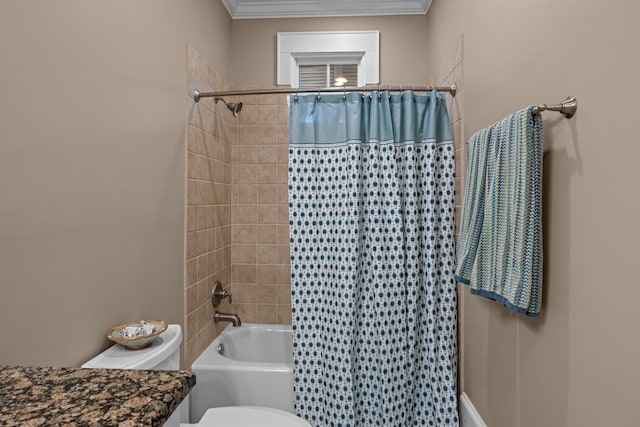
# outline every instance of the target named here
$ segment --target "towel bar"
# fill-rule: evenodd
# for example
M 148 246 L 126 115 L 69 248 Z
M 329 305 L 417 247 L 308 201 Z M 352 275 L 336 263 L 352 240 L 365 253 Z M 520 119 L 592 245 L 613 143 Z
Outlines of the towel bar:
M 541 104 L 533 108 L 533 114 L 539 114 L 543 111 L 547 110 L 552 111 L 557 111 L 564 115 L 567 118 L 571 118 L 575 113 L 577 109 L 577 99 L 573 96 L 569 96 L 559 104 L 554 105 Z

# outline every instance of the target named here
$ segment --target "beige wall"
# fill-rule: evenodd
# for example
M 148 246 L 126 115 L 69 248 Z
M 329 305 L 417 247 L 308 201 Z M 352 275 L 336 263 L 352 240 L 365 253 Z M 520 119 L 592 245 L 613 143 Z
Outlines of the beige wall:
M 425 15 L 409 16 L 322 18 L 246 20 L 232 20 L 232 70 L 234 83 L 239 85 L 276 86 L 276 32 L 313 31 L 366 30 L 380 30 L 380 78 L 382 84 L 423 84 L 428 81 L 427 68 L 426 36 Z
M 4 0 L 0 17 L 0 94 L 0 325 L 0 364 L 78 365 L 106 347 L 106 330 L 116 323 L 144 318 L 161 318 L 173 323 L 183 323 L 185 87 L 187 83 L 187 42 L 195 46 L 223 75 L 229 76 L 230 20 L 220 2 L 204 0 L 81 1 L 63 0 L 55 2 Z
M 513 315 L 497 303 L 464 292 L 464 389 L 490 427 L 590 426 L 636 425 L 635 403 L 640 393 L 640 333 L 640 312 L 636 307 L 640 294 L 633 268 L 640 233 L 634 225 L 640 213 L 637 185 L 640 180 L 640 169 L 634 166 L 640 154 L 636 135 L 634 103 L 640 91 L 640 61 L 636 53 L 640 30 L 636 22 L 640 12 L 640 4 L 628 0 L 607 4 L 597 1 L 563 2 L 549 0 L 530 2 L 436 0 L 428 15 L 428 36 L 431 67 L 444 60 L 452 43 L 464 33 L 464 132 L 467 136 L 520 108 L 529 104 L 558 102 L 568 95 L 578 96 L 578 114 L 570 121 L 553 112 L 544 113 L 545 141 L 544 203 L 545 273 L 542 316 L 534 319 Z

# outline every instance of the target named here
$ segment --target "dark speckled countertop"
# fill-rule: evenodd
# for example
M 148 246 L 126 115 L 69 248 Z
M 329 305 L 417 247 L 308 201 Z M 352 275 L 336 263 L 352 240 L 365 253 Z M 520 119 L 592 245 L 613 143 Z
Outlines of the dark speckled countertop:
M 0 366 L 0 426 L 162 426 L 195 384 L 195 375 L 188 371 L 164 371 L 97 369 L 5 366 Z

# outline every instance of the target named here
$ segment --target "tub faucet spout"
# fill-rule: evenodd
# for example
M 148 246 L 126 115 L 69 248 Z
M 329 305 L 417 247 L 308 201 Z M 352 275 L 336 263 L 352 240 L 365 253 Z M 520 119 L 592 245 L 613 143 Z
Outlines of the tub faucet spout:
M 234 327 L 238 327 L 242 324 L 241 320 L 237 314 L 224 313 L 216 311 L 214 315 L 214 322 L 217 323 L 221 321 L 224 321 L 231 322 Z

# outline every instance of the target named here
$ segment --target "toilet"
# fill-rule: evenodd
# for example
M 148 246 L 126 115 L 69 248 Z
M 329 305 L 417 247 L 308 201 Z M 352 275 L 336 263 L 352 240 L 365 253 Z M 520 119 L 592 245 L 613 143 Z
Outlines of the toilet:
M 182 331 L 180 325 L 169 325 L 166 331 L 156 337 L 151 346 L 141 350 L 127 350 L 123 346 L 116 344 L 82 365 L 83 368 L 132 369 L 157 370 L 180 370 L 180 346 L 182 342 Z M 236 427 L 248 427 L 258 425 L 265 427 L 311 427 L 309 423 L 287 412 L 271 408 L 243 406 L 211 408 L 206 411 L 198 424 L 189 424 L 189 396 L 187 396 L 164 425 L 168 427 L 188 426 L 209 427 L 225 425 L 225 422 Z M 224 389 L 219 392 L 224 393 Z

